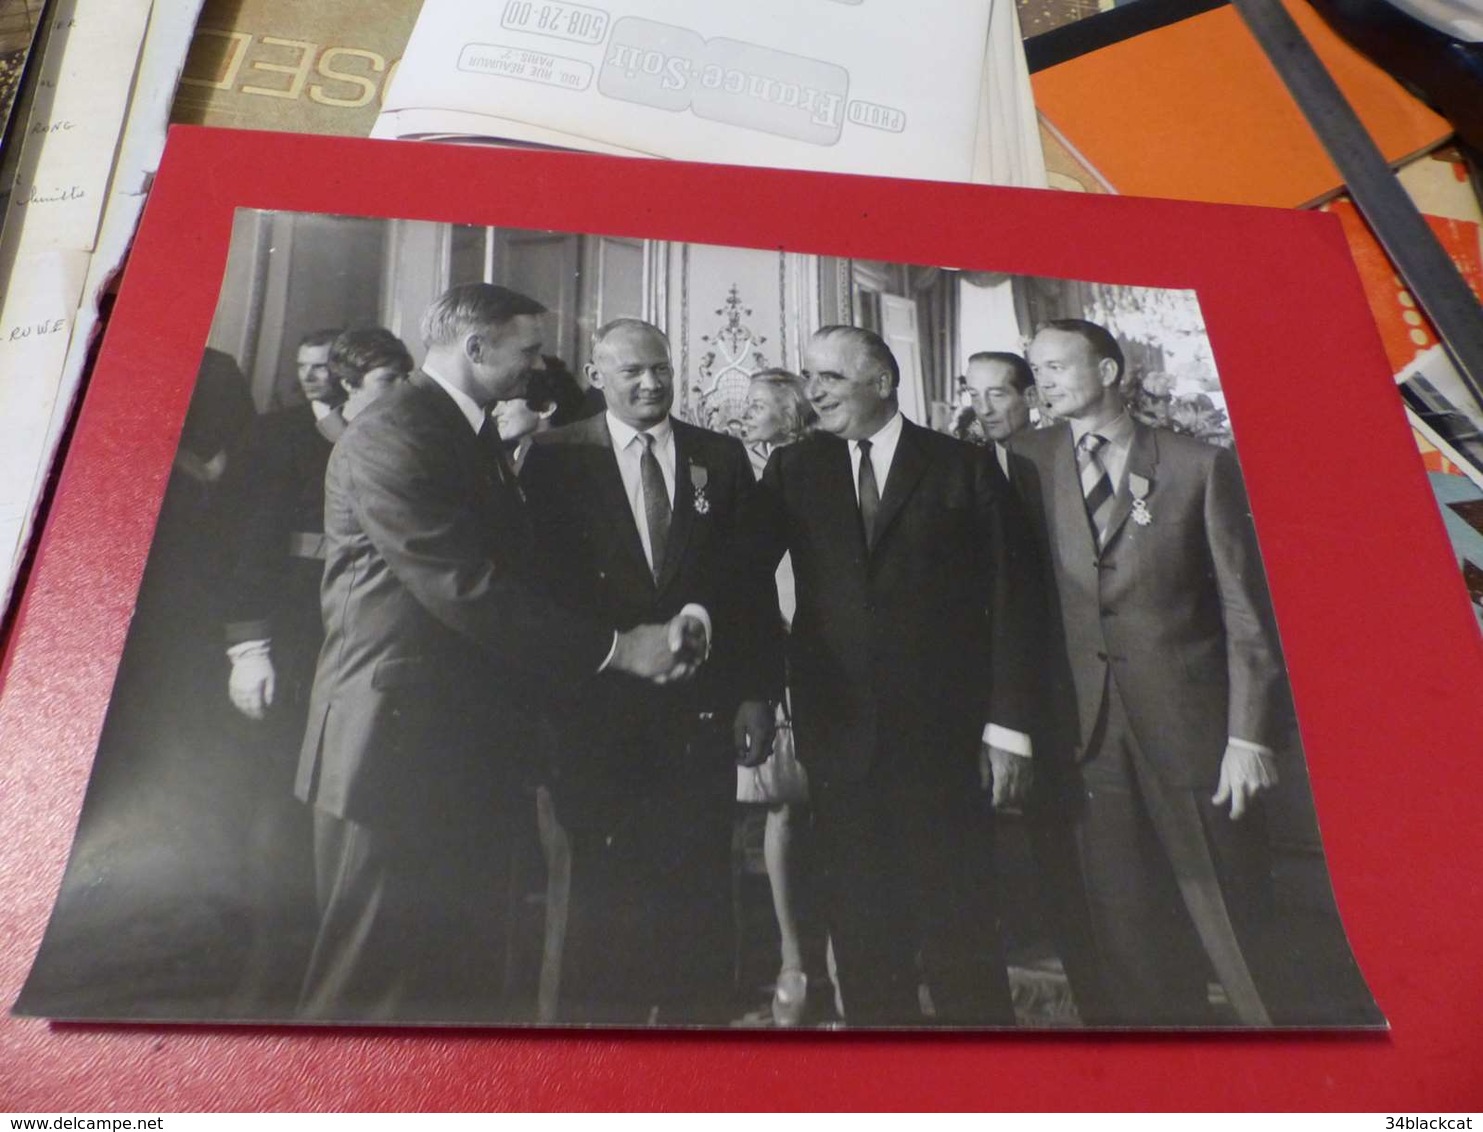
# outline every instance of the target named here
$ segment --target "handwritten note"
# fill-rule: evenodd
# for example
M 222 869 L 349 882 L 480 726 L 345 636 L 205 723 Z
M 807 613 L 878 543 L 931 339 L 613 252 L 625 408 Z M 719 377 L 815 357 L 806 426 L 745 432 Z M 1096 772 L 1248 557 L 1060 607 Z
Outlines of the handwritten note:
M 5 283 L 0 306 L 0 607 L 7 601 L 59 433 L 59 403 L 69 403 L 81 368 L 69 372 L 79 311 L 83 302 L 152 6 L 150 0 L 61 0 L 55 5 L 31 118 L 22 138 L 16 179 L 0 236 L 0 279 Z
M 124 261 L 146 199 L 147 188 L 163 152 L 172 97 L 182 70 L 202 0 L 170 0 L 153 4 L 140 54 L 134 85 L 83 290 L 83 297 L 74 319 L 67 352 L 44 443 L 43 473 L 62 436 L 88 360 L 92 336 L 97 329 L 99 300 Z
M 35 500 L 44 482 L 45 464 L 41 452 L 55 405 L 59 374 L 66 356 L 78 296 L 82 292 L 89 256 L 86 252 L 52 250 L 21 257 L 11 278 L 18 283 L 8 288 L 0 318 L 0 564 L 4 564 L 6 592 L 30 522 Z

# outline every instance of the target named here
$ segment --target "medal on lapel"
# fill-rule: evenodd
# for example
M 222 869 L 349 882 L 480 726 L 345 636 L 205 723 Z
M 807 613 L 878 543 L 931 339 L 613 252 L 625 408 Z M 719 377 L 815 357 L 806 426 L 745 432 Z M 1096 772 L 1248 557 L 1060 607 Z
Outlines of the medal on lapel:
M 1151 483 L 1148 478 L 1137 473 L 1130 473 L 1128 479 L 1131 494 L 1133 498 L 1131 516 L 1134 522 L 1141 526 L 1149 526 L 1152 521 L 1152 515 L 1146 503 L 1146 499 L 1151 489 Z
M 689 473 L 694 493 L 693 498 L 694 508 L 697 514 L 704 515 L 710 511 L 710 501 L 706 492 L 706 487 L 708 480 L 708 470 L 703 466 L 692 461 L 689 465 Z

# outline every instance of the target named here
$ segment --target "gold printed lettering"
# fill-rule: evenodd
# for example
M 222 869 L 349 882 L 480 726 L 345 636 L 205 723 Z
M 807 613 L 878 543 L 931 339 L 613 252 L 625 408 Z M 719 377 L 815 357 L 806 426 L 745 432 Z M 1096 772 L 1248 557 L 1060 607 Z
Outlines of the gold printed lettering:
M 211 38 L 223 39 L 228 41 L 225 71 L 220 79 L 194 77 L 183 74 L 180 80 L 181 85 L 229 91 L 234 86 L 252 38 L 249 34 L 235 31 L 223 31 L 206 28 L 198 28 L 192 45 L 191 60 L 196 59 L 199 51 L 203 61 L 212 59 L 212 47 L 202 41 Z
M 367 60 L 372 70 L 379 74 L 385 70 L 386 62 L 381 55 L 367 50 L 345 47 L 330 47 L 320 57 L 316 70 L 322 77 L 356 86 L 361 91 L 357 97 L 345 98 L 327 94 L 323 85 L 317 83 L 309 87 L 309 96 L 312 101 L 326 105 L 349 108 L 357 108 L 367 105 L 376 94 L 376 84 L 365 76 L 334 69 L 333 62 L 341 56 Z
M 290 86 L 286 90 L 247 85 L 241 87 L 243 93 L 257 94 L 276 98 L 295 99 L 302 95 L 318 45 L 309 42 L 264 36 L 261 43 L 269 46 L 295 48 L 301 51 L 299 61 L 293 66 L 256 60 L 251 65 L 253 69 L 286 74 L 293 76 Z

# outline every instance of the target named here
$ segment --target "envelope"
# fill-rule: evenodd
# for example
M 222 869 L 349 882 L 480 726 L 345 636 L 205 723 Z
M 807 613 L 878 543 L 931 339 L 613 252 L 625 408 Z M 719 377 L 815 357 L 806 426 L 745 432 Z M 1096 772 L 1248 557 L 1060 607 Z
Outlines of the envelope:
M 439 123 L 439 115 L 451 112 L 465 128 L 470 114 L 490 116 L 484 133 L 492 137 L 588 139 L 608 149 L 709 162 L 959 180 L 971 177 L 991 0 L 920 0 L 906 21 L 894 7 L 841 0 L 755 0 L 745 5 L 695 5 L 679 0 L 611 0 L 599 6 L 521 0 L 473 7 L 456 0 L 427 0 L 387 97 L 375 136 L 460 132 Z

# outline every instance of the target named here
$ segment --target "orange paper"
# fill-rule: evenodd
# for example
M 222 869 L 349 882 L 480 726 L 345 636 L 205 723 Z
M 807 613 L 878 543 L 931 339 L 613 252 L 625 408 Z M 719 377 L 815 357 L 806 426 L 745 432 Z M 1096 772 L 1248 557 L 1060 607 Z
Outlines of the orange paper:
M 1341 178 L 1275 71 L 1233 7 L 1225 6 L 1102 48 L 1031 76 L 1037 108 L 1119 193 L 1297 208 L 1314 203 L 1339 190 Z M 1450 134 L 1450 127 L 1379 69 L 1343 42 L 1305 2 L 1285 0 L 1286 6 L 1389 160 L 1395 163 L 1434 147 Z

